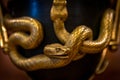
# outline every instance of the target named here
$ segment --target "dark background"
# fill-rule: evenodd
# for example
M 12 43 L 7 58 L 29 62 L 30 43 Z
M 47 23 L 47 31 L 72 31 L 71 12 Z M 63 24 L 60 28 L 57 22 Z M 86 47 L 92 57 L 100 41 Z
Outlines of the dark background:
M 96 66 L 99 60 L 100 54 L 90 55 L 84 56 L 86 57 L 81 60 L 77 60 L 79 61 L 74 62 L 63 68 L 50 70 L 41 70 L 29 72 L 24 72 L 16 68 L 10 61 L 7 55 L 6 55 L 1 52 L 0 53 L 0 80 L 28 80 L 29 78 L 27 75 L 27 74 L 33 78 L 35 80 L 52 80 L 58 78 L 62 80 L 85 80 L 93 73 Z M 21 48 L 20 49 L 21 52 L 23 56 L 28 57 L 30 57 L 38 54 L 44 52 L 42 51 L 45 45 L 48 44 L 52 43 L 59 42 L 54 33 L 54 32 L 51 19 L 50 18 L 50 9 L 52 4 L 52 0 L 12 0 L 8 2 L 8 0 L 1 0 L 3 12 L 5 14 L 9 14 L 13 17 L 29 16 L 34 18 L 38 20 L 42 23 L 44 31 L 44 35 L 45 37 L 42 44 L 37 48 L 34 50 L 25 50 Z M 96 39 L 98 35 L 99 31 L 100 22 L 103 14 L 106 9 L 109 8 L 115 9 L 115 0 L 73 0 L 68 0 L 68 6 L 67 4 L 69 15 L 67 20 L 65 23 L 67 29 L 70 33 L 76 26 L 84 24 L 92 29 L 94 33 L 94 39 Z M 110 52 L 108 52 L 107 58 L 110 62 L 110 63 L 106 71 L 102 74 L 95 77 L 95 80 L 120 80 L 120 67 L 119 63 L 120 55 L 120 45 L 118 51 Z

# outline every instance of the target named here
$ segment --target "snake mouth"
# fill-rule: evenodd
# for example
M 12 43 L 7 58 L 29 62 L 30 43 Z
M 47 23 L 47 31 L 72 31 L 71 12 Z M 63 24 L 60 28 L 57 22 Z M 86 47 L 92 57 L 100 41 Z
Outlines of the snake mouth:
M 57 44 L 53 44 L 47 45 L 44 49 L 44 54 L 48 56 L 48 57 L 60 59 L 68 59 L 69 58 L 69 54 L 70 48 L 66 47 L 67 46 L 62 46 L 62 45 L 55 43 Z
M 69 58 L 68 54 L 65 54 L 61 55 L 49 55 L 50 57 L 55 58 L 64 59 L 68 59 Z

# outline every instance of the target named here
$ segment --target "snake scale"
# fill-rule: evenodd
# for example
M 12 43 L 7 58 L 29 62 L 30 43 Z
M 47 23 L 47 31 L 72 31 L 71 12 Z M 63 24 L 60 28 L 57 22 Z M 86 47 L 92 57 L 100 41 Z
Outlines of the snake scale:
M 92 36 L 87 34 L 91 34 L 91 30 L 88 28 L 84 26 L 80 26 L 75 29 L 71 34 L 69 39 L 64 46 L 63 46 L 59 44 L 53 44 L 47 45 L 44 49 L 44 54 L 37 55 L 33 57 L 29 58 L 26 58 L 20 55 L 20 54 L 17 50 L 17 45 L 19 45 L 26 49 L 31 48 L 33 48 L 33 46 L 36 46 L 35 43 L 38 43 L 38 39 L 40 42 L 42 39 L 42 28 L 40 28 L 41 26 L 37 21 L 27 17 L 28 18 L 22 17 L 24 18 L 14 19 L 6 19 L 5 18 L 4 23 L 7 29 L 16 30 L 17 32 L 14 33 L 10 35 L 9 40 L 9 55 L 13 63 L 17 65 L 19 67 L 26 70 L 31 70 L 44 69 L 55 68 L 59 67 L 64 66 L 71 62 L 72 60 L 78 52 L 79 51 L 79 47 L 83 41 L 87 38 L 91 37 Z M 51 50 L 53 55 L 55 51 L 55 56 L 65 56 L 63 55 L 70 57 L 68 58 L 63 58 L 51 57 L 49 56 Z M 26 29 L 30 31 L 30 35 L 28 36 L 25 32 L 21 32 L 26 30 Z M 58 49 L 60 50 L 56 50 L 56 48 Z M 28 47 L 31 46 L 32 44 L 32 47 Z M 40 33 L 39 34 L 39 35 L 36 34 Z M 30 23 L 32 24 L 27 24 Z M 29 28 L 24 28 L 27 27 Z M 19 24 L 19 28 L 18 26 Z M 17 31 L 18 29 L 19 31 Z M 60 48 L 57 48 L 58 47 Z M 59 52 L 60 51 L 62 52 Z
M 108 9 L 105 13 L 102 20 L 100 34 L 98 39 L 94 41 L 92 39 L 92 34 L 93 34 L 91 29 L 83 25 L 77 27 L 71 32 L 73 33 L 68 33 L 64 26 L 64 22 L 66 17 L 67 17 L 66 12 L 64 16 L 61 14 L 59 14 L 63 16 L 58 16 L 59 15 L 57 12 L 57 16 L 55 16 L 54 18 L 54 13 L 52 13 L 56 6 L 53 5 L 51 12 L 52 17 L 51 15 L 53 22 L 54 20 L 54 27 L 56 35 L 60 40 L 60 41 L 64 43 L 64 45 L 59 44 L 57 43 L 46 45 L 44 48 L 43 54 L 37 55 L 30 58 L 26 58 L 24 57 L 18 52 L 17 47 L 18 46 L 20 46 L 26 49 L 30 49 L 34 48 L 42 42 L 43 36 L 43 31 L 41 23 L 34 19 L 27 17 L 23 17 L 15 19 L 11 19 L 7 18 L 4 19 L 4 24 L 8 31 L 9 30 L 13 30 L 14 32 L 9 37 L 9 43 L 8 41 L 9 48 L 9 52 L 8 54 L 12 62 L 17 66 L 22 69 L 30 71 L 32 70 L 45 69 L 57 68 L 62 67 L 68 64 L 73 60 L 75 59 L 79 52 L 80 51 L 84 53 L 95 53 L 100 51 L 106 47 L 108 45 L 111 38 L 112 25 L 113 15 L 113 10 Z M 61 7 L 60 6 L 61 10 L 65 10 L 66 11 L 65 7 Z M 59 6 L 58 9 L 59 11 Z M 63 12 L 64 15 L 64 11 Z
M 95 41 L 91 40 L 88 40 L 84 41 L 82 47 L 81 46 L 80 51 L 84 52 L 85 53 L 97 53 L 101 51 L 107 46 L 111 39 L 111 35 L 113 26 L 113 22 L 114 12 L 112 9 L 107 9 L 104 14 L 101 22 L 100 31 L 98 39 L 94 40 Z M 53 20 L 54 26 L 54 30 L 56 34 L 56 35 L 58 38 L 62 43 L 66 43 L 68 38 L 70 34 L 65 28 L 64 22 L 66 19 L 68 15 L 67 8 L 66 6 L 67 2 L 66 0 L 54 0 L 53 7 L 52 5 L 51 12 L 51 19 Z

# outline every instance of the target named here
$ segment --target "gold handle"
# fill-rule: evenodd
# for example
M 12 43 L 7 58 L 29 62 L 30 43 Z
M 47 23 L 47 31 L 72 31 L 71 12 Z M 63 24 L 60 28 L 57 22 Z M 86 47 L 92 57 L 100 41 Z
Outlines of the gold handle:
M 113 27 L 111 39 L 110 44 L 112 50 L 116 50 L 118 48 L 118 44 L 120 44 L 120 0 L 118 0 L 117 3 L 115 14 L 115 18 Z
M 8 36 L 7 31 L 3 24 L 3 18 L 1 6 L 0 7 L 0 46 L 5 52 L 6 54 L 8 51 Z

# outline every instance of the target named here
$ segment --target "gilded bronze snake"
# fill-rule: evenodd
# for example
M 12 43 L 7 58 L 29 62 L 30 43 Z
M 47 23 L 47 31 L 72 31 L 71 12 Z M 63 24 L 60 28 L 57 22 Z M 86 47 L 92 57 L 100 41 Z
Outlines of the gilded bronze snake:
M 26 70 L 27 70 L 48 69 L 62 67 L 68 64 L 73 60 L 79 59 L 82 57 L 78 57 L 82 55 L 78 54 L 80 51 L 84 53 L 96 53 L 101 51 L 108 45 L 111 38 L 112 25 L 113 15 L 113 10 L 109 9 L 106 11 L 104 15 L 101 23 L 101 27 L 100 34 L 98 39 L 94 41 L 92 39 L 92 30 L 83 25 L 76 27 L 76 28 L 72 33 L 68 33 L 66 29 L 65 30 L 64 21 L 66 20 L 67 16 L 67 10 L 65 6 L 66 2 L 67 1 L 60 3 L 59 2 L 59 1 L 56 3 L 60 5 L 55 5 L 56 1 L 56 0 L 55 1 L 51 10 L 51 17 L 54 22 L 54 26 L 55 32 L 60 41 L 64 43 L 64 45 L 63 45 L 56 43 L 44 46 L 44 54 L 37 55 L 30 58 L 26 58 L 24 57 L 18 52 L 17 47 L 18 46 L 20 46 L 26 49 L 30 49 L 34 48 L 42 42 L 43 36 L 43 32 L 42 25 L 36 20 L 28 17 L 24 17 L 15 19 L 12 19 L 4 18 L 4 24 L 8 31 L 9 29 L 14 31 L 14 33 L 9 36 L 9 43 L 8 41 L 9 48 L 9 52 L 8 54 L 13 63 L 20 68 Z M 56 12 L 56 6 L 58 11 Z
M 113 19 L 114 15 L 113 17 L 114 11 L 111 9 L 107 9 L 109 10 L 106 10 L 103 16 L 101 23 L 100 31 L 98 39 L 94 40 L 95 41 L 91 40 L 88 40 L 84 41 L 82 47 L 81 46 L 80 51 L 84 52 L 85 53 L 97 53 L 102 51 L 109 43 L 111 39 L 111 35 L 113 26 Z M 54 3 L 51 10 L 51 19 L 53 20 L 54 26 L 54 30 L 56 34 L 56 35 L 58 38 L 62 43 L 66 43 L 68 38 L 69 38 L 70 33 L 65 29 L 64 21 L 65 21 L 68 15 L 67 9 L 66 6 L 66 2 L 67 4 L 66 0 L 54 0 Z
M 71 34 L 69 39 L 68 42 L 66 42 L 64 46 L 63 46 L 59 44 L 55 44 L 47 45 L 44 49 L 45 54 L 37 55 L 35 56 L 30 58 L 26 58 L 20 55 L 20 54 L 17 50 L 17 45 L 21 46 L 26 49 L 31 48 L 32 48 L 38 44 L 40 42 L 37 42 L 42 40 L 42 28 L 40 28 L 41 26 L 37 21 L 27 17 L 28 18 L 22 17 L 24 18 L 14 19 L 6 19 L 5 18 L 4 23 L 7 29 L 16 30 L 20 30 L 10 35 L 9 40 L 9 55 L 13 63 L 17 65 L 19 67 L 26 70 L 30 70 L 45 69 L 61 67 L 66 65 L 72 61 L 72 60 L 78 52 L 81 44 L 85 39 L 90 37 L 92 36 L 87 34 L 91 34 L 91 30 L 88 28 L 84 26 L 77 27 Z M 63 55 L 68 56 L 68 58 L 66 57 L 61 59 L 62 58 L 53 57 L 49 55 L 49 52 L 52 51 L 54 55 L 54 51 L 56 57 L 57 55 L 63 57 L 65 56 Z M 28 32 L 28 29 L 30 33 L 29 37 L 25 32 L 22 32 L 27 30 Z M 59 53 L 59 50 L 55 51 L 58 46 L 60 50 L 64 50 Z M 63 54 L 60 53 L 64 52 L 63 53 Z M 30 23 L 32 24 L 27 24 Z

